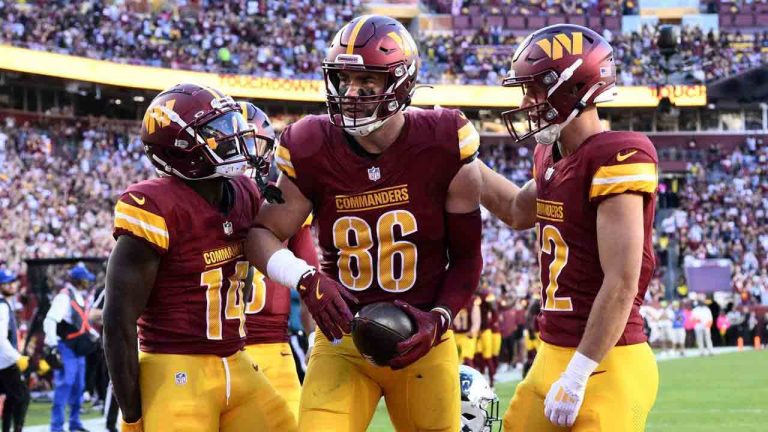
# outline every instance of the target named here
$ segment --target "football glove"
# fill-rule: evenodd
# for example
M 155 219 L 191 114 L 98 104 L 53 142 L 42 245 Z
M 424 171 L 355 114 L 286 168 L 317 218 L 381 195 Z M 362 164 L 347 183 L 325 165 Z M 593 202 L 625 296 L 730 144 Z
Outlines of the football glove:
M 47 361 L 43 359 L 39 359 L 37 371 L 38 375 L 44 375 L 48 373 L 51 369 L 51 368 Z
M 21 372 L 23 373 L 24 372 L 28 369 L 30 360 L 28 356 L 22 355 L 17 359 L 16 364 Z
M 410 316 L 413 321 L 416 325 L 416 331 L 411 337 L 397 344 L 397 349 L 400 354 L 390 361 L 390 367 L 395 370 L 404 368 L 415 362 L 428 353 L 432 347 L 440 343 L 442 335 L 444 334 L 448 326 L 444 321 L 443 316 L 440 312 L 434 310 L 427 312 L 418 309 L 401 300 L 395 300 L 394 304 Z
M 545 415 L 553 424 L 563 427 L 571 427 L 575 422 L 584 399 L 587 381 L 598 364 L 577 351 L 565 371 L 557 381 L 553 383 L 545 399 Z
M 350 333 L 353 316 L 346 302 L 358 303 L 357 299 L 338 283 L 315 269 L 308 271 L 301 277 L 297 289 L 308 310 L 314 319 L 317 325 L 322 332 L 330 341 L 335 343 L 341 340 L 344 333 Z

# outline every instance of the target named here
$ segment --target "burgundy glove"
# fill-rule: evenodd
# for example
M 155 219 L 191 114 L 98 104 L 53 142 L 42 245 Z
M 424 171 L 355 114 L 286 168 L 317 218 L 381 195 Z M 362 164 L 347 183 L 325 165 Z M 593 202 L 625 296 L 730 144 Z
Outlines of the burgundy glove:
M 443 317 L 440 312 L 434 311 L 426 312 L 413 307 L 407 303 L 400 300 L 395 300 L 394 304 L 410 316 L 416 325 L 416 332 L 409 338 L 397 344 L 397 349 L 400 354 L 390 361 L 390 367 L 395 370 L 404 368 L 415 362 L 428 353 L 433 346 L 437 345 L 441 342 L 441 338 L 447 329 L 447 325 L 443 323 Z
M 304 274 L 299 282 L 298 291 L 306 306 L 322 333 L 332 342 L 342 339 L 343 333 L 350 333 L 353 316 L 345 300 L 355 303 L 359 301 L 337 282 L 316 270 L 312 270 Z

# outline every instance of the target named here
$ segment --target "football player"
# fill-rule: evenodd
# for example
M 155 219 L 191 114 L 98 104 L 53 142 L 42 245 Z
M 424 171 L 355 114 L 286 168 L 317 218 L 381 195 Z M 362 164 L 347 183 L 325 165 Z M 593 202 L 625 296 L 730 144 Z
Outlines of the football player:
M 645 337 L 639 309 L 655 265 L 651 239 L 658 177 L 656 149 L 646 136 L 638 133 L 605 131 L 594 104 L 611 100 L 615 93 L 616 75 L 612 47 L 596 32 L 576 25 L 555 25 L 538 30 L 528 36 L 513 55 L 509 77 L 502 84 L 522 88 L 524 96 L 520 107 L 501 114 L 516 142 L 532 136 L 538 141 L 534 153 L 534 178 L 519 188 L 484 166 L 483 205 L 513 227 L 524 229 L 536 227 L 540 244 L 540 275 L 543 286 L 541 312 L 538 319 L 542 342 L 530 373 L 517 388 L 503 423 L 507 431 L 549 431 L 571 426 L 573 430 L 643 430 L 647 415 L 655 400 L 658 383 L 657 365 Z
M 501 335 L 499 329 L 499 316 L 498 307 L 495 294 L 487 290 L 481 293 L 480 300 L 480 331 L 477 342 L 477 350 L 475 356 L 475 362 L 478 370 L 482 373 L 488 373 L 488 381 L 493 389 L 495 382 L 495 377 L 501 345 Z
M 114 234 L 117 242 L 108 262 L 104 330 L 105 351 L 114 391 L 123 413 L 122 431 L 209 431 L 296 430 L 296 422 L 284 400 L 280 397 L 244 351 L 246 333 L 243 292 L 251 290 L 243 246 L 262 199 L 255 183 L 242 174 L 269 146 L 247 123 L 234 100 L 215 89 L 192 84 L 179 84 L 164 91 L 153 99 L 144 117 L 140 133 L 147 154 L 161 177 L 128 186 L 115 207 Z
M 248 297 L 245 307 L 246 327 L 246 351 L 264 374 L 278 394 L 286 400 L 294 418 L 298 418 L 298 409 L 301 387 L 288 335 L 290 309 L 290 289 L 270 280 L 251 266 L 253 285 L 253 289 Z M 276 134 L 266 113 L 250 102 L 240 101 L 238 104 L 243 115 L 259 137 L 263 139 L 264 149 L 271 149 L 276 140 Z M 310 230 L 311 216 L 299 232 L 287 242 L 287 248 L 310 264 L 317 265 L 318 261 Z M 272 157 L 272 151 L 261 151 L 257 149 L 257 153 L 262 155 L 259 165 L 252 168 L 259 171 L 258 176 L 251 176 L 257 179 L 268 179 Z
M 458 356 L 450 324 L 455 314 L 468 302 L 479 281 L 481 268 L 479 199 L 481 178 L 476 157 L 480 136 L 468 120 L 456 110 L 404 110 L 411 102 L 419 67 L 417 47 L 409 33 L 398 21 L 384 16 L 366 15 L 354 19 L 335 35 L 323 65 L 329 116 L 308 116 L 284 130 L 275 160 L 282 173 L 277 183 L 286 203 L 266 205 L 249 237 L 248 257 L 273 280 L 298 289 L 320 331 L 311 354 L 300 405 L 299 429 L 314 431 L 365 431 L 380 399 L 384 394 L 392 423 L 398 431 L 432 430 L 453 432 L 459 429 Z M 362 358 L 348 335 L 353 314 L 366 304 L 391 300 L 416 322 L 415 334 L 398 345 L 398 354 L 387 367 L 378 367 Z M 282 242 L 294 234 L 311 211 L 315 215 L 322 255 L 320 272 L 284 248 Z
M 468 308 L 462 308 L 453 320 L 453 329 L 459 355 L 459 360 L 466 366 L 473 367 L 473 361 L 476 351 L 477 338 L 479 334 L 481 317 L 480 305 L 482 301 L 479 296 L 475 295 L 471 300 Z

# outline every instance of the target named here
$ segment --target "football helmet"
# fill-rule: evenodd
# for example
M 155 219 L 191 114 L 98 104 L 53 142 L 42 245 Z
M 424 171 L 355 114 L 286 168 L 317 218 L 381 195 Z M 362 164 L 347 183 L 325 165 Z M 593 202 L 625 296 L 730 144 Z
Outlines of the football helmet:
M 459 369 L 459 379 L 461 390 L 461 432 L 492 432 L 501 430 L 502 421 L 499 415 L 499 400 L 482 374 L 469 366 L 461 365 Z
M 248 123 L 255 131 L 254 135 L 256 144 L 255 149 L 258 156 L 257 164 L 255 167 L 263 178 L 269 177 L 269 171 L 276 142 L 276 133 L 266 113 L 252 103 L 244 101 L 238 102 L 242 114 Z
M 524 102 L 519 108 L 503 112 L 502 117 L 511 135 L 519 142 L 533 135 L 540 144 L 552 144 L 558 139 L 560 131 L 586 107 L 597 103 L 613 100 L 616 95 L 616 69 L 611 45 L 599 34 L 585 27 L 568 24 L 558 24 L 535 31 L 522 42 L 513 55 L 509 74 L 501 84 L 506 87 L 520 87 L 531 103 Z
M 410 104 L 415 87 L 419 66 L 419 55 L 417 46 L 410 34 L 401 23 L 390 17 L 375 15 L 365 15 L 356 18 L 342 28 L 334 37 L 323 62 L 323 68 L 326 91 L 327 106 L 331 123 L 344 129 L 353 136 L 365 136 L 380 128 L 390 117 Z M 363 71 L 386 74 L 386 83 L 383 93 L 349 95 L 340 85 L 340 75 L 341 71 Z M 349 116 L 348 112 L 361 113 L 362 117 L 355 115 Z
M 252 103 L 244 101 L 238 102 L 242 114 L 246 119 L 248 123 L 254 130 L 256 157 L 251 159 L 251 166 L 246 170 L 246 174 L 250 177 L 254 179 L 262 194 L 267 201 L 279 203 L 283 202 L 281 190 L 269 183 L 270 171 L 277 139 L 276 134 L 268 117 L 263 111 Z
M 249 164 L 255 164 L 254 158 L 259 157 L 255 129 L 249 126 L 241 112 L 241 107 L 230 97 L 212 88 L 195 84 L 178 84 L 162 92 L 152 100 L 143 118 L 141 136 L 147 156 L 161 175 L 173 175 L 186 180 L 200 180 L 221 177 L 233 177 L 244 173 Z

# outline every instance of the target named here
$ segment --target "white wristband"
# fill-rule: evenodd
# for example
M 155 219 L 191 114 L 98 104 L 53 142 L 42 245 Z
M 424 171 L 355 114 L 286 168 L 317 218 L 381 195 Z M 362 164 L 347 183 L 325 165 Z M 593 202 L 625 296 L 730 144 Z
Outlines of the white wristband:
M 587 380 L 597 367 L 598 363 L 591 359 L 576 351 L 569 363 L 565 373 L 569 375 L 573 378 L 582 383 L 586 383 Z
M 274 253 L 269 259 L 267 265 L 267 276 L 272 280 L 291 289 L 296 289 L 302 276 L 309 271 L 315 270 L 315 268 L 309 265 L 303 260 L 295 256 L 290 250 L 283 248 Z

